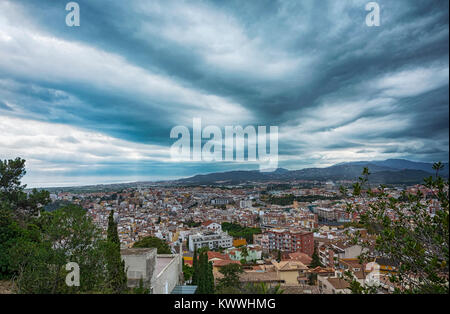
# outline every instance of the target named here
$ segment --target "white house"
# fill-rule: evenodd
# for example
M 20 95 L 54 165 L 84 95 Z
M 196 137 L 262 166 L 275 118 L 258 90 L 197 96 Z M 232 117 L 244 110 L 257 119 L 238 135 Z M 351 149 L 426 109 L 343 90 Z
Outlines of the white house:
M 222 232 L 222 229 L 221 224 L 219 224 L 215 222 L 209 220 L 202 223 L 202 227 L 212 231 L 218 232 Z

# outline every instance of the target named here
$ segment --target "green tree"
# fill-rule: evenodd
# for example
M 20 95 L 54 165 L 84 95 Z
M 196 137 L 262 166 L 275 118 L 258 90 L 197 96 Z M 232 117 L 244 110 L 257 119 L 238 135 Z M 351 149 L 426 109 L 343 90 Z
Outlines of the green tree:
M 310 268 L 314 268 L 319 267 L 317 266 L 323 267 L 323 266 L 320 260 L 318 253 L 317 247 L 315 245 L 314 250 L 312 257 L 312 260 L 309 266 Z
M 436 178 L 440 177 L 439 176 L 439 171 L 440 171 L 444 168 L 444 164 L 443 166 L 442 162 L 438 162 L 433 164 L 432 169 L 436 171 Z
M 170 248 L 166 242 L 156 237 L 150 236 L 148 236 L 138 241 L 133 244 L 133 248 L 157 248 L 157 254 L 171 254 L 171 252 Z
M 282 294 L 285 292 L 284 291 L 279 284 L 273 287 L 271 287 L 264 282 L 260 282 L 262 283 L 249 283 L 242 288 L 241 292 L 245 294 Z
M 107 259 L 107 264 L 108 286 L 112 293 L 124 293 L 127 289 L 127 277 L 125 267 L 125 262 L 122 260 L 120 252 L 120 240 L 118 235 L 117 224 L 114 220 L 114 211 L 111 211 L 108 220 L 107 239 L 107 243 L 105 243 L 104 250 L 105 248 Z
M 429 177 L 424 179 L 424 186 L 432 192 L 432 197 L 428 198 L 419 191 L 414 194 L 408 194 L 404 191 L 401 199 L 392 198 L 385 190 L 385 186 L 380 186 L 376 194 L 372 192 L 369 182 L 369 169 L 364 169 L 362 177 L 353 186 L 353 195 L 358 198 L 365 199 L 368 210 L 356 204 L 349 202 L 346 207 L 349 212 L 359 215 L 361 223 L 374 231 L 375 242 L 363 237 L 358 233 L 354 235 L 354 241 L 367 248 L 373 247 L 378 256 L 388 260 L 396 266 L 396 271 L 389 276 L 390 281 L 396 285 L 396 293 L 449 293 L 449 201 L 448 190 L 449 182 L 438 175 L 443 166 L 437 162 L 432 168 L 437 171 L 435 178 Z M 362 262 L 374 261 L 369 251 L 359 256 Z M 370 287 L 359 287 L 355 287 L 354 292 L 371 293 Z M 430 213 L 431 202 L 437 202 L 439 206 L 435 213 Z M 342 192 L 347 193 L 344 188 L 340 188 Z
M 197 287 L 197 294 L 210 294 L 214 293 L 214 279 L 212 271 L 212 264 L 208 260 L 207 250 L 200 250 L 198 269 Z
M 194 248 L 193 261 L 193 268 L 192 281 L 192 285 L 197 285 L 198 283 L 198 272 L 199 274 L 198 265 L 198 261 L 197 250 L 198 249 Z
M 199 255 L 197 270 L 197 278 L 196 283 L 198 287 L 196 291 L 197 294 L 205 294 L 207 289 L 206 286 L 206 272 L 205 268 L 206 264 L 204 262 L 204 252 L 200 250 Z
M 23 232 L 22 228 L 18 224 L 13 218 L 12 214 L 10 210 L 0 208 L 0 279 L 8 279 L 12 277 L 16 272 L 12 269 L 9 251 L 18 241 Z
M 255 234 L 259 234 L 262 232 L 260 228 L 256 228 L 244 227 L 238 224 L 226 222 L 225 222 L 221 224 L 222 228 L 223 231 L 227 231 L 229 235 L 230 235 L 236 238 L 245 238 L 248 244 L 253 242 L 253 235 Z
M 277 262 L 280 262 L 282 258 L 282 255 L 281 250 L 277 250 L 277 260 L 276 258 Z
M 22 225 L 28 219 L 38 215 L 41 208 L 50 202 L 49 192 L 44 190 L 40 191 L 33 189 L 32 192 L 27 195 L 24 191 L 27 185 L 22 185 L 21 182 L 22 177 L 26 174 L 25 165 L 25 159 L 17 158 L 13 160 L 0 160 L 0 208 L 7 209 L 13 212 L 16 219 L 19 219 Z
M 314 248 L 313 256 L 312 254 L 312 260 L 309 266 L 310 269 L 315 268 L 319 266 L 319 267 L 323 267 L 318 254 L 318 249 L 316 245 Z M 308 284 L 311 285 L 315 285 L 317 282 L 317 274 L 312 272 L 311 271 L 308 275 Z
M 95 225 L 84 209 L 79 206 L 69 205 L 47 212 L 41 209 L 50 202 L 48 191 L 40 191 L 34 190 L 27 195 L 24 191 L 25 185 L 21 185 L 21 179 L 25 174 L 25 160 L 18 158 L 14 160 L 0 161 L 0 277 L 9 278 L 14 277 L 17 293 L 81 293 L 118 292 L 111 288 L 112 281 L 117 280 L 125 283 L 120 291 L 126 292 L 126 276 L 123 270 L 114 277 L 110 270 L 114 261 L 121 264 L 120 247 L 118 243 L 117 226 L 115 226 L 115 237 L 110 229 L 110 241 L 103 239 L 101 232 Z M 80 268 L 80 286 L 68 287 L 65 282 L 65 278 L 68 272 L 65 267 L 68 262 L 76 262 Z
M 10 204 L 17 204 L 21 198 L 23 190 L 26 186 L 21 184 L 21 178 L 26 174 L 25 165 L 25 159 L 17 158 L 13 160 L 0 160 L 0 199 L 2 202 L 6 202 Z
M 34 220 L 35 225 L 28 228 L 9 251 L 10 258 L 13 262 L 12 266 L 17 273 L 15 281 L 19 293 L 76 293 L 99 292 L 105 291 L 107 281 L 105 268 L 106 256 L 102 248 L 104 241 L 101 237 L 100 231 L 96 228 L 91 219 L 81 207 L 72 205 L 57 210 L 51 213 L 47 212 Z M 66 271 L 64 266 L 69 262 L 76 262 L 80 268 L 80 287 L 68 287 L 65 282 Z
M 213 294 L 215 292 L 215 288 L 213 270 L 213 264 L 212 262 L 208 262 L 208 266 L 207 281 L 207 286 L 208 292 L 209 294 Z
M 114 210 L 111 210 L 111 211 L 108 218 L 107 237 L 108 241 L 112 242 L 110 243 L 115 243 L 119 245 L 120 247 L 120 240 L 119 238 L 117 224 L 114 219 Z
M 144 285 L 142 277 L 139 282 L 139 286 L 134 288 L 133 289 L 133 294 L 149 294 L 150 292 L 150 290 L 144 286 Z
M 311 285 L 315 285 L 317 281 L 317 274 L 315 273 L 309 273 L 308 276 L 308 284 Z
M 230 264 L 223 266 L 219 271 L 224 277 L 218 280 L 218 289 L 219 293 L 240 293 L 240 275 L 243 271 L 241 265 L 234 263 L 230 263 Z
M 242 258 L 246 261 L 248 256 L 249 256 L 248 250 L 246 246 L 242 246 L 240 249 L 241 254 Z
M 182 267 L 184 279 L 185 281 L 189 281 L 192 277 L 194 271 L 193 267 L 190 266 L 184 263 L 183 263 Z

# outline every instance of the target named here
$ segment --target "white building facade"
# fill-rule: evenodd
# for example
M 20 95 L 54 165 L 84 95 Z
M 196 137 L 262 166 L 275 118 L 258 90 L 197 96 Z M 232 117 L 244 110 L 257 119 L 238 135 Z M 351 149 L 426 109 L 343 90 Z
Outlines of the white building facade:
M 211 250 L 221 248 L 228 248 L 233 246 L 233 237 L 229 236 L 227 232 L 204 232 L 202 233 L 198 233 L 194 235 L 189 236 L 189 250 L 193 252 L 195 248 L 207 247 Z

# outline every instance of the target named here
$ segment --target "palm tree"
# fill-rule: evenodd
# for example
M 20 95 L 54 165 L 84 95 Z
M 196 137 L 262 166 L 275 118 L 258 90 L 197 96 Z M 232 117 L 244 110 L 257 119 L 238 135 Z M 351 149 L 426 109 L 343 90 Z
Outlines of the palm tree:
M 257 288 L 259 294 L 268 294 L 269 289 L 268 285 L 264 282 L 262 282 L 262 284 L 261 282 Z
M 240 250 L 242 258 L 246 260 L 247 257 L 249 256 L 247 247 L 246 246 L 242 246 Z
M 442 162 L 436 162 L 438 163 L 434 163 L 432 167 L 436 172 L 436 178 L 438 177 L 439 171 L 443 169 L 444 168 L 444 164 L 443 166 Z
M 279 284 L 272 288 L 267 285 L 267 283 L 263 282 L 262 282 L 258 285 L 257 290 L 259 294 L 281 294 L 285 291 L 283 290 L 282 290 L 280 285 Z
M 277 285 L 271 289 L 271 291 L 272 289 L 271 294 L 283 294 L 284 292 L 283 288 L 282 290 L 281 287 L 279 284 Z

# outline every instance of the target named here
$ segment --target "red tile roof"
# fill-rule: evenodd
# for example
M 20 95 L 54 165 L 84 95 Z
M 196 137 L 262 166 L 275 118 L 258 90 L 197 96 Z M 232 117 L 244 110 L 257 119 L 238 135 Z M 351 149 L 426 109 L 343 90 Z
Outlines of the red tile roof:
M 208 260 L 214 259 L 229 260 L 230 260 L 230 257 L 226 254 L 225 254 L 218 252 L 209 251 L 207 252 L 208 256 Z
M 304 253 L 300 252 L 292 252 L 294 253 L 289 253 L 289 257 L 290 259 L 302 262 L 303 264 L 307 266 L 311 264 L 312 258 L 308 255 Z
M 213 266 L 218 267 L 227 266 L 225 265 L 234 264 L 239 264 L 239 265 L 241 264 L 240 261 L 226 260 L 217 260 L 213 261 Z

